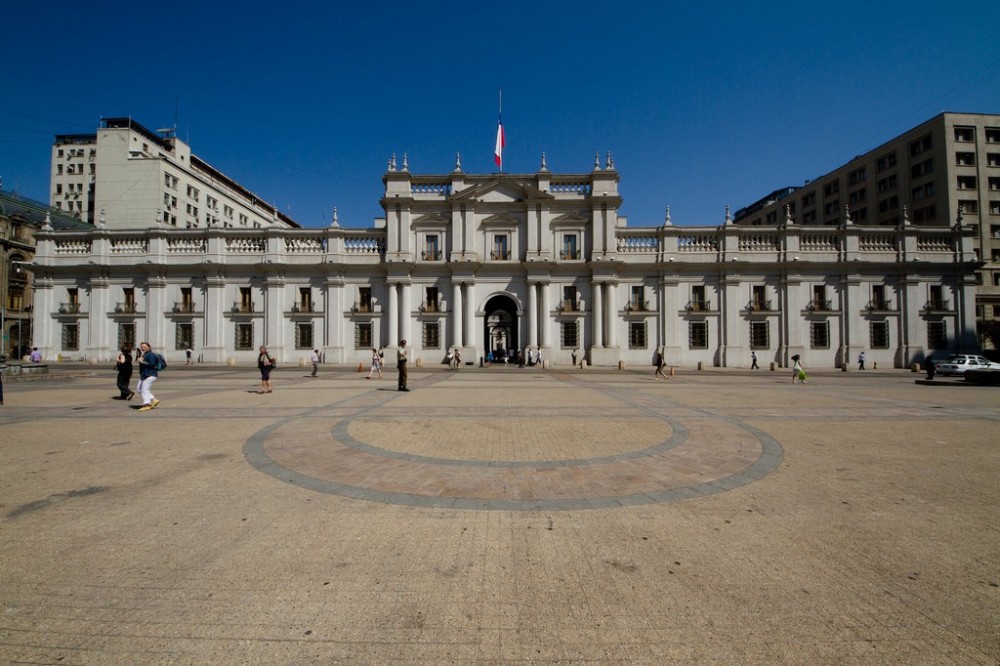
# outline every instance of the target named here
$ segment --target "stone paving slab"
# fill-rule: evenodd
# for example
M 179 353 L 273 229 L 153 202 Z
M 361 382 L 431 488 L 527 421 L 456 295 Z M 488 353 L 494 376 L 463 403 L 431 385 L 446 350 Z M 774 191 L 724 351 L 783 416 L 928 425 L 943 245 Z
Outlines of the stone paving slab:
M 6 384 L 0 423 L 0 662 L 77 664 L 244 663 L 417 664 L 608 663 L 663 664 L 994 664 L 1000 662 L 1000 483 L 1000 391 L 994 388 L 915 384 L 912 372 L 812 373 L 807 386 L 791 385 L 783 373 L 726 371 L 680 373 L 668 382 L 653 382 L 648 371 L 411 370 L 410 393 L 395 392 L 394 376 L 368 381 L 354 371 L 326 368 L 316 380 L 293 368 L 276 371 L 274 394 L 257 395 L 254 370 L 172 367 L 154 387 L 162 405 L 144 414 L 115 399 L 113 373 Z

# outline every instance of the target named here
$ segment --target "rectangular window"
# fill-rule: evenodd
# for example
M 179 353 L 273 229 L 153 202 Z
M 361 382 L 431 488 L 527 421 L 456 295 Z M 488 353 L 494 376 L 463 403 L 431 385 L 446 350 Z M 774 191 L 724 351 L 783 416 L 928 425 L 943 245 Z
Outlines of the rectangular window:
M 63 324 L 62 329 L 62 349 L 65 351 L 75 351 L 79 350 L 79 326 L 76 322 L 69 324 Z
M 426 290 L 425 311 L 430 312 L 439 312 L 441 307 L 439 292 L 437 287 L 427 287 Z
M 185 350 L 194 347 L 194 334 L 193 323 L 189 322 L 178 322 L 175 326 L 175 350 Z
M 1000 177 L 989 177 L 988 180 L 988 189 L 991 191 L 1000 191 Z
M 849 185 L 852 186 L 865 181 L 866 177 L 866 171 L 865 167 L 862 167 L 850 173 L 848 178 L 849 180 Z
M 632 286 L 631 289 L 629 307 L 631 311 L 647 311 L 647 304 L 645 300 L 645 291 L 643 286 Z
M 425 349 L 441 349 L 440 332 L 440 327 L 439 322 L 423 322 L 422 331 L 422 344 Z
M 910 156 L 912 157 L 920 154 L 931 148 L 932 144 L 931 136 L 928 135 L 910 143 Z
M 705 286 L 700 285 L 694 285 L 692 289 L 691 301 L 689 305 L 692 311 L 705 311 L 709 310 L 709 303 L 706 298 Z
M 988 166 L 993 167 L 1000 167 L 1000 153 L 987 153 L 987 162 Z
M 989 200 L 989 209 L 990 215 L 1000 215 L 1000 201 L 994 200 Z M 1000 238 L 1000 234 L 995 234 L 993 237 Z
M 300 287 L 299 290 L 298 308 L 300 312 L 304 312 L 308 313 L 313 311 L 312 295 L 312 291 L 311 287 Z
M 850 193 L 849 198 L 849 203 L 853 205 L 864 201 L 866 196 L 866 188 L 861 188 Z
M 957 189 L 963 190 L 976 189 L 977 185 L 976 176 L 957 176 Z
M 829 197 L 839 192 L 839 181 L 834 181 L 824 186 L 824 190 L 823 191 L 824 197 Z
M 807 194 L 802 197 L 802 205 L 804 209 L 804 207 L 814 205 L 816 201 L 816 196 L 814 191 Z
M 495 260 L 506 260 L 510 259 L 509 246 L 509 236 L 506 234 L 495 234 L 493 241 L 493 250 L 491 253 L 491 258 Z
M 120 323 L 118 326 L 118 349 L 125 347 L 132 349 L 137 348 L 135 325 L 134 323 Z
M 576 287 L 572 285 L 562 287 L 562 299 L 561 304 L 563 311 L 567 311 L 572 312 L 577 311 L 578 307 L 577 302 L 577 294 Z
M 358 312 L 372 312 L 372 295 L 370 287 L 359 287 L 359 300 L 357 306 Z
M 927 324 L 927 338 L 928 348 L 937 350 L 947 348 L 947 335 L 946 322 L 942 321 L 929 321 Z
M 428 234 L 425 238 L 425 249 L 423 255 L 423 260 L 433 261 L 437 261 L 442 259 L 439 241 L 439 236 L 436 234 Z
M 978 214 L 978 201 L 973 199 L 967 200 L 959 200 L 958 204 L 964 214 Z
M 886 289 L 885 285 L 872 285 L 872 297 L 870 303 L 870 309 L 883 311 L 890 310 L 891 306 L 886 295 Z
M 689 322 L 689 349 L 708 349 L 708 322 L 700 321 L 702 322 Z
M 295 349 L 313 349 L 313 324 L 310 322 L 306 323 L 295 323 Z
M 647 326 L 646 322 L 629 322 L 629 349 L 643 349 L 647 348 Z
M 235 323 L 235 349 L 240 350 L 254 350 L 254 329 L 252 323 Z
M 250 287 L 239 287 L 240 295 L 240 300 L 238 306 L 238 311 L 242 313 L 251 313 L 254 311 L 253 304 L 252 292 Z
M 829 321 L 823 321 L 821 322 L 811 322 L 810 327 L 810 347 L 813 349 L 829 349 L 830 345 L 829 326 Z
M 750 322 L 750 341 L 752 349 L 770 349 L 769 334 L 769 324 L 766 320 L 761 322 Z
M 887 321 L 874 321 L 870 323 L 870 349 L 888 349 L 890 345 L 889 334 L 889 326 Z
M 813 285 L 813 297 L 809 309 L 823 311 L 831 311 L 831 305 L 827 298 L 827 289 L 826 285 Z
M 355 325 L 355 349 L 370 349 L 374 346 L 373 339 L 373 328 L 371 322 L 357 322 Z
M 751 296 L 750 309 L 756 311 L 770 311 L 770 303 L 767 298 L 766 286 L 760 285 L 755 285 L 751 287 Z
M 876 163 L 878 173 L 880 173 L 896 166 L 896 155 L 894 151 L 878 159 Z
M 571 260 L 580 259 L 578 247 L 578 238 L 576 234 L 564 234 L 562 238 L 562 248 L 560 256 L 561 259 L 569 259 Z
M 956 165 L 963 166 L 975 166 L 975 154 L 971 152 L 956 152 Z
M 578 321 L 566 321 L 561 322 L 560 335 L 561 348 L 566 349 L 577 349 L 579 346 L 578 325 Z
M 956 142 L 970 142 L 974 141 L 974 128 L 970 127 L 956 127 L 954 129 L 954 138 Z
M 895 173 L 879 180 L 877 184 L 877 189 L 879 193 L 886 192 L 893 189 L 897 186 L 897 177 Z

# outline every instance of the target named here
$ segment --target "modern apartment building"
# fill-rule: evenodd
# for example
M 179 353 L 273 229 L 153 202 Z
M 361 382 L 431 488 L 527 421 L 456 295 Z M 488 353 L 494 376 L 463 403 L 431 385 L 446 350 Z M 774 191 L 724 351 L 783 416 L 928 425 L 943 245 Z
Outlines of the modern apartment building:
M 857 157 L 831 172 L 801 186 L 781 189 L 736 212 L 734 222 L 738 225 L 774 225 L 786 219 L 801 225 L 840 225 L 849 217 L 853 225 L 898 227 L 904 220 L 918 227 L 945 227 L 961 224 L 973 231 L 973 247 L 983 266 L 976 272 L 977 294 L 977 319 L 1000 319 L 1000 115 L 952 113 L 946 111 L 882 145 Z
M 52 149 L 50 202 L 52 206 L 93 225 L 105 224 L 111 228 L 146 228 L 158 223 L 182 229 L 215 227 L 245 229 L 300 227 L 293 220 L 192 153 L 190 147 L 170 130 L 151 131 L 130 118 L 106 118 L 94 134 L 57 135 Z

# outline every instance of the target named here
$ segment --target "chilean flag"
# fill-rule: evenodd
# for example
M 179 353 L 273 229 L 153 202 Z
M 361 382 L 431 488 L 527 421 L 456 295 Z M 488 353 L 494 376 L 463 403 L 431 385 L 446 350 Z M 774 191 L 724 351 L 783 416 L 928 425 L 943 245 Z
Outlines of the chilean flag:
M 505 137 L 502 122 L 502 114 L 498 114 L 498 125 L 496 139 L 494 158 L 495 163 L 500 169 L 502 172 L 502 154 L 505 143 Z

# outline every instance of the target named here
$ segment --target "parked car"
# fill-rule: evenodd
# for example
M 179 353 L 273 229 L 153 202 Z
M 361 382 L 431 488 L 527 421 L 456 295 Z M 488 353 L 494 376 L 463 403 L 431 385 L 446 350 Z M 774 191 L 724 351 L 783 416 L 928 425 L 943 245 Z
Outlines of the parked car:
M 936 364 L 936 372 L 943 375 L 964 375 L 967 370 L 972 369 L 979 369 L 1000 370 L 1000 363 L 995 363 L 980 355 L 962 354 L 951 354 L 945 360 Z

